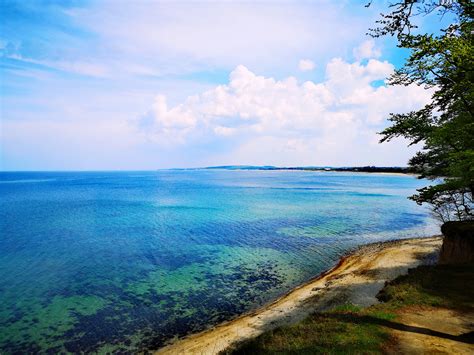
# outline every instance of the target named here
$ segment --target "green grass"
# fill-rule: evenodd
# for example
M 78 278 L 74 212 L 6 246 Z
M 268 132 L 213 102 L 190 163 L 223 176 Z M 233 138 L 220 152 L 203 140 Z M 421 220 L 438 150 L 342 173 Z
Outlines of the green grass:
M 396 322 L 396 312 L 404 308 L 416 306 L 427 307 L 443 307 L 461 310 L 474 310 L 473 298 L 474 292 L 474 265 L 451 266 L 443 265 L 422 266 L 412 270 L 407 275 L 399 277 L 384 288 L 379 295 L 382 303 L 363 309 L 350 304 L 337 307 L 328 312 L 314 313 L 301 322 L 294 325 L 275 329 L 225 352 L 229 354 L 312 354 L 316 353 L 331 354 L 377 354 L 382 352 L 384 348 L 389 347 L 389 329 L 398 326 Z
M 474 282 L 474 264 L 469 265 L 449 265 L 421 266 L 412 270 L 406 275 L 399 277 L 384 288 L 379 295 L 379 299 L 386 302 L 393 307 L 413 306 L 411 305 L 424 306 L 443 307 L 457 309 L 473 308 Z
M 382 320 L 388 318 L 392 318 L 396 316 L 389 313 L 377 312 L 373 314 L 352 305 L 346 305 L 323 313 L 315 313 L 296 325 L 279 328 L 271 332 L 266 333 L 256 339 L 243 344 L 239 348 L 229 351 L 229 353 L 238 354 L 306 354 L 322 353 L 343 354 L 376 354 L 380 352 L 380 345 L 388 340 L 388 332 L 378 325 L 372 322 L 367 322 L 363 317 L 364 315 Z

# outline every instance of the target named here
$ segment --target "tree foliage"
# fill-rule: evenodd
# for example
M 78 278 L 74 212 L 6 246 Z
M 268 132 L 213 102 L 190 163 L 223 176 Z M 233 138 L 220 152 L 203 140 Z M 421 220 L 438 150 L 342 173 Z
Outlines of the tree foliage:
M 391 113 L 389 119 L 392 125 L 381 132 L 381 143 L 397 137 L 403 137 L 409 140 L 411 145 L 421 143 L 424 148 L 408 161 L 411 168 L 423 178 L 427 178 L 440 183 L 422 188 L 411 198 L 419 204 L 431 203 L 435 212 L 443 221 L 456 219 L 461 220 L 474 219 L 473 199 L 474 181 L 474 85 L 474 31 L 473 20 L 474 2 L 467 0 L 452 1 L 444 0 L 404 0 L 391 5 L 389 14 L 382 14 L 376 28 L 370 30 L 369 34 L 375 37 L 390 35 L 397 38 L 399 47 L 409 49 L 410 54 L 404 65 L 389 78 L 389 85 L 405 85 L 418 84 L 434 91 L 429 104 L 419 110 L 406 113 Z M 422 33 L 413 22 L 417 16 L 428 16 L 439 19 L 444 16 L 455 19 L 438 33 Z

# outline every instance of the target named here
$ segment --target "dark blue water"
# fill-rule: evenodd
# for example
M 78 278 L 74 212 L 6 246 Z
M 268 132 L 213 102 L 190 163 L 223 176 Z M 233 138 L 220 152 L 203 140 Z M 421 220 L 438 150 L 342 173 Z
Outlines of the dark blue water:
M 0 348 L 2 353 L 24 352 L 131 351 L 157 348 L 172 337 L 199 330 L 262 305 L 333 265 L 344 252 L 359 245 L 388 239 L 430 235 L 438 231 L 425 209 L 408 200 L 407 196 L 426 183 L 409 176 L 322 172 L 196 170 L 192 171 L 46 173 L 0 173 Z

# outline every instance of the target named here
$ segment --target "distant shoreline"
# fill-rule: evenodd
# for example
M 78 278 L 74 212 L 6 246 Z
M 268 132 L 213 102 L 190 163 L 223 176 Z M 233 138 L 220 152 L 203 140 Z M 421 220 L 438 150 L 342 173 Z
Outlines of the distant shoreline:
M 385 167 L 371 166 L 349 167 L 331 167 L 327 166 L 323 167 L 304 166 L 288 167 L 266 166 L 235 165 L 234 165 L 230 165 L 226 166 L 214 166 L 199 168 L 181 169 L 184 170 L 229 170 L 234 171 L 238 170 L 251 171 L 255 170 L 260 171 L 306 171 L 329 172 L 350 172 L 373 173 L 398 174 L 409 175 L 415 175 L 412 169 L 405 167 Z
M 343 256 L 335 266 L 304 284 L 295 288 L 275 301 L 255 311 L 241 316 L 201 332 L 177 340 L 169 345 L 157 350 L 155 354 L 197 353 L 204 354 L 216 354 L 229 347 L 280 326 L 293 323 L 303 319 L 312 312 L 325 310 L 348 302 L 362 306 L 368 306 L 377 302 L 376 295 L 383 287 L 386 281 L 391 280 L 404 273 L 409 269 L 432 260 L 438 253 L 442 240 L 440 236 L 422 238 L 404 239 L 370 244 L 360 247 L 354 251 Z
M 348 172 L 371 173 L 385 174 L 408 175 L 418 175 L 418 174 L 405 167 L 377 167 L 373 166 L 361 167 L 287 167 L 265 166 L 254 166 L 239 165 L 235 166 L 218 166 L 202 167 L 180 168 L 165 168 L 145 170 L 17 170 L 4 170 L 0 171 L 0 175 L 34 173 L 62 173 L 66 174 L 75 173 L 133 173 L 142 172 L 177 171 L 213 170 L 244 171 L 297 171 L 320 172 Z

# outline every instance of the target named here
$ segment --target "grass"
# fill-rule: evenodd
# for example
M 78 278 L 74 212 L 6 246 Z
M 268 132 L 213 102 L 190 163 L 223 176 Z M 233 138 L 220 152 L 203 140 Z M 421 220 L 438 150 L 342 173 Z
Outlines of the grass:
M 474 265 L 449 266 L 444 264 L 434 266 L 421 266 L 410 271 L 407 275 L 399 277 L 387 285 L 379 294 L 379 299 L 384 302 L 364 309 L 350 304 L 334 308 L 329 312 L 314 313 L 301 322 L 291 326 L 281 327 L 241 344 L 235 348 L 226 350 L 226 354 L 312 354 L 316 353 L 331 354 L 377 354 L 390 347 L 390 340 L 389 329 L 397 325 L 396 321 L 397 311 L 415 306 L 426 307 L 442 307 L 460 310 L 474 310 L 473 298 L 474 292 Z
M 378 298 L 382 301 L 387 302 L 389 306 L 395 307 L 412 306 L 412 305 L 423 306 L 443 307 L 457 309 L 473 308 L 474 282 L 474 264 L 468 265 L 449 265 L 421 266 L 412 270 L 406 275 L 398 277 L 383 289 L 379 294 Z

